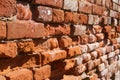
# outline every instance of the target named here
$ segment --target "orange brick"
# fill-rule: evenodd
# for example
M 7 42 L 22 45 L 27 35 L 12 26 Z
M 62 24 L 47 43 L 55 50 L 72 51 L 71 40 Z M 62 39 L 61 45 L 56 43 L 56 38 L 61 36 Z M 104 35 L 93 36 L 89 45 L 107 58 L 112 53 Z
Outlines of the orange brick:
M 81 54 L 81 50 L 79 46 L 76 46 L 68 48 L 67 52 L 68 50 L 68 56 L 70 57 Z

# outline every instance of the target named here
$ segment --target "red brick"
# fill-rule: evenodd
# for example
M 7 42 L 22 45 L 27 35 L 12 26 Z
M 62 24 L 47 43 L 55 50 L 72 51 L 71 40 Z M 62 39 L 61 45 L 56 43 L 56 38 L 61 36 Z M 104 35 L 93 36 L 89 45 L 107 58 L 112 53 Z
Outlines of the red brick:
M 46 32 L 44 26 L 44 24 L 40 23 L 36 23 L 32 21 L 21 21 L 17 20 L 17 21 L 8 22 L 7 25 L 8 29 L 7 32 L 7 39 L 13 39 L 28 38 L 39 38 L 45 36 L 46 36 Z
M 49 25 L 45 26 L 45 27 L 47 31 L 48 32 L 46 32 L 48 36 L 51 35 L 64 35 L 62 34 L 66 35 L 70 35 L 70 30 L 71 32 L 70 27 L 70 25 L 66 24 L 62 25 Z
M 79 12 L 90 13 L 92 13 L 92 4 L 88 2 L 85 0 L 80 0 L 79 3 Z
M 25 41 L 23 42 L 18 42 L 17 44 L 18 48 L 18 52 L 21 53 L 28 53 L 33 52 L 34 48 L 34 43 L 31 41 Z
M 81 64 L 76 67 L 75 68 L 75 75 L 79 75 L 80 74 L 86 70 L 86 66 L 83 64 Z
M 25 5 L 19 3 L 18 5 L 17 3 L 17 18 L 23 20 L 30 20 L 32 17 L 32 12 L 31 12 L 29 4 L 25 4 Z
M 110 0 L 105 0 L 105 6 L 108 8 L 112 8 L 112 1 Z
M 51 66 L 50 65 L 47 65 L 43 66 L 39 68 L 35 68 L 33 69 L 34 73 L 34 80 L 43 80 L 49 78 L 51 74 Z
M 33 79 L 33 75 L 32 71 L 31 71 L 27 69 L 22 69 L 14 71 L 13 71 L 7 74 L 6 76 L 8 80 L 18 80 L 16 79 L 21 80 L 32 80 Z M 27 74 L 27 75 L 26 76 L 26 74 Z
M 93 34 L 89 34 L 88 37 L 89 40 L 88 41 L 89 43 L 93 43 L 97 41 L 97 37 Z
M 86 32 L 86 26 L 84 25 L 75 25 L 73 26 L 74 32 L 72 34 L 77 36 L 78 35 L 84 35 Z
M 63 25 L 57 25 L 56 27 L 54 26 L 52 27 L 55 27 L 55 32 L 54 35 L 56 34 L 57 35 L 70 35 L 70 30 L 71 32 L 70 27 L 70 25 L 65 24 Z
M 43 0 L 45 1 L 41 0 L 34 0 L 34 2 L 32 3 L 45 5 L 47 6 L 51 6 L 59 8 L 62 8 L 63 4 L 63 0 Z
M 92 0 L 86 0 L 89 2 L 94 3 L 96 1 Z
M 62 10 L 57 9 L 53 9 L 53 22 L 60 23 L 64 21 L 64 11 Z
M 117 40 L 115 39 L 111 39 L 110 42 L 111 40 L 111 44 L 117 44 Z
M 96 35 L 98 42 L 99 40 L 103 40 L 104 38 L 104 34 L 103 33 L 100 33 L 96 34 Z
M 84 14 L 80 14 L 79 16 L 80 24 L 87 24 L 88 22 L 88 16 Z
M 68 47 L 72 45 L 72 39 L 68 36 L 62 36 L 59 40 L 59 45 L 61 48 Z
M 76 59 L 72 58 L 74 59 L 68 59 L 64 61 L 65 65 L 65 70 L 70 70 L 70 69 L 75 67 L 76 63 Z
M 33 8 L 33 18 L 37 21 L 44 21 L 48 22 L 52 21 L 52 12 L 53 14 L 52 8 L 48 7 L 40 6 L 36 6 L 38 7 Z
M 116 33 L 112 31 L 108 33 L 107 32 L 108 38 L 108 39 L 112 39 L 115 38 L 116 34 Z
M 62 8 L 73 11 L 77 11 L 78 9 L 78 0 L 64 0 L 64 7 Z M 72 5 L 72 6 L 71 7 L 71 5 Z
M 120 32 L 120 26 L 117 26 L 116 28 L 117 32 Z
M 93 32 L 94 34 L 99 33 L 103 32 L 102 31 L 102 27 L 98 25 L 93 25 Z
M 6 38 L 6 23 L 1 21 L 0 22 L 0 39 L 2 39 Z
M 17 53 L 17 47 L 16 43 L 12 42 L 6 42 L 8 43 L 4 43 L 0 44 L 0 57 L 13 57 L 11 58 L 16 57 Z
M 103 31 L 109 33 L 107 32 L 111 32 L 112 28 L 111 26 L 104 26 Z
M 102 5 L 102 1 L 104 0 L 96 0 L 96 2 L 94 2 L 98 5 Z
M 71 36 L 72 40 L 72 46 L 79 45 L 80 43 L 80 36 Z
M 68 50 L 68 56 L 70 57 L 81 54 L 81 50 L 79 46 L 76 46 L 68 48 L 67 52 Z
M 83 44 L 87 44 L 89 40 L 88 37 L 88 35 L 81 35 L 80 38 L 80 43 Z
M 6 1 L 0 0 L 1 5 L 0 6 L 0 11 L 1 9 L 0 16 L 1 17 L 10 17 L 16 15 L 17 12 L 16 7 L 16 0 L 4 0 Z
M 42 63 L 43 65 L 53 61 L 62 59 L 67 57 L 67 55 L 66 51 L 62 50 L 52 50 L 54 51 L 50 51 L 42 52 L 41 56 L 42 54 Z
M 102 15 L 103 15 L 104 9 L 103 7 L 97 5 L 93 5 L 93 14 Z
M 79 14 L 72 12 L 65 12 L 65 22 L 67 23 L 71 23 L 78 24 L 79 22 Z

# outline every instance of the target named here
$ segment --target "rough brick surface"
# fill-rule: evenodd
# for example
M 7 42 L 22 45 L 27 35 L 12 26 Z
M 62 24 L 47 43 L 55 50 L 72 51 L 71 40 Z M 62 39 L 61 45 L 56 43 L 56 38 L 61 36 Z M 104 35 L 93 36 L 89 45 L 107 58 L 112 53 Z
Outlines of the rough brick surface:
M 16 9 L 16 0 L 8 0 L 2 1 L 4 0 L 0 0 L 1 5 L 0 6 L 0 11 L 1 9 L 0 16 L 1 17 L 11 17 L 15 15 L 16 15 L 17 10 Z
M 120 0 L 4 0 L 6 1 L 0 0 L 0 58 L 0 80 L 119 80 L 120 78 L 119 74 L 120 70 L 120 64 L 119 66 L 120 58 L 120 4 Z
M 16 79 L 21 80 L 25 80 L 23 79 L 28 80 L 32 80 L 33 78 L 33 76 L 32 71 L 25 69 L 20 69 L 22 70 L 17 70 L 9 73 L 5 76 L 10 80 L 18 80 Z M 26 74 L 27 74 L 27 75 L 26 76 Z

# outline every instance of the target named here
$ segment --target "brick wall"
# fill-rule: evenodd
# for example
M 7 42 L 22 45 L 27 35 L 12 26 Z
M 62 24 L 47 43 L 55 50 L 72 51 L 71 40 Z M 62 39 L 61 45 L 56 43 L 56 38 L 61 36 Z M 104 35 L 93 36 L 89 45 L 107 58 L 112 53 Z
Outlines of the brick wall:
M 120 80 L 120 71 L 120 0 L 0 0 L 0 80 L 116 80 Z

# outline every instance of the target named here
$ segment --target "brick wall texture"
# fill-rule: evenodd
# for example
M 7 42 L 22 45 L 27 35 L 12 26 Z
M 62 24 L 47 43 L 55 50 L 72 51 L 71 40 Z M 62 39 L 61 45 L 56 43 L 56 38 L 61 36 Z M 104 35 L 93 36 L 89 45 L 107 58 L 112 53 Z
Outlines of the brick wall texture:
M 0 0 L 0 80 L 120 80 L 120 0 Z

